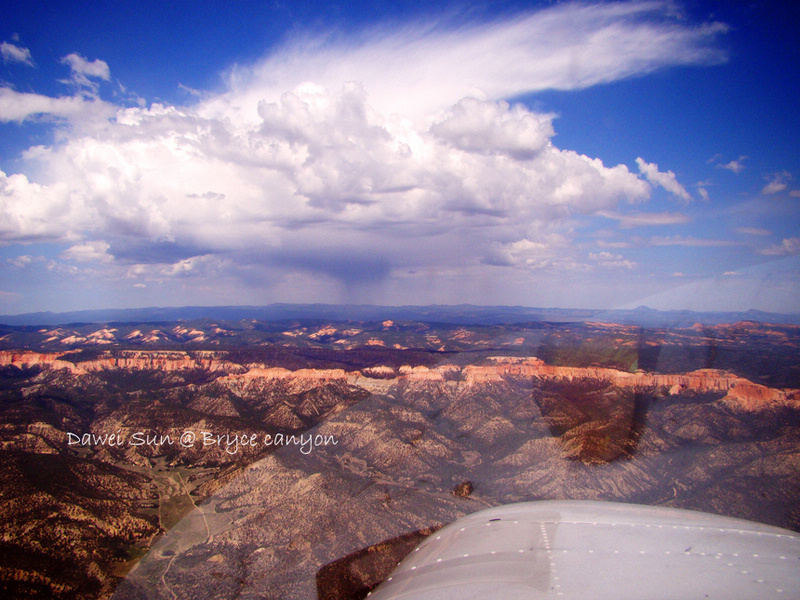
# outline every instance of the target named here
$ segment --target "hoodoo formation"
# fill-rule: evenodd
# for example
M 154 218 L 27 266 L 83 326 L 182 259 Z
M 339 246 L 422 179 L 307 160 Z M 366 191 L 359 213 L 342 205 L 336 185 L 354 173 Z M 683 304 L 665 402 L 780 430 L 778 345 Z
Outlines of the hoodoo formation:
M 701 393 L 718 391 L 726 392 L 725 398 L 730 406 L 748 410 L 765 410 L 787 406 L 800 408 L 800 390 L 770 388 L 719 369 L 700 369 L 686 373 L 671 374 L 638 372 L 632 373 L 609 368 L 593 367 L 569 367 L 550 365 L 535 357 L 489 357 L 487 365 L 466 365 L 463 369 L 449 363 L 432 368 L 422 366 L 400 366 L 396 371 L 383 365 L 356 371 L 340 369 L 290 369 L 259 364 L 240 365 L 225 359 L 226 352 L 195 352 L 139 350 L 114 353 L 106 352 L 91 360 L 72 362 L 62 358 L 67 352 L 49 353 L 0 351 L 0 365 L 26 369 L 37 367 L 48 370 L 65 369 L 77 375 L 101 371 L 159 371 L 167 373 L 179 371 L 209 371 L 231 385 L 241 385 L 245 382 L 260 379 L 273 379 L 306 382 L 336 381 L 357 385 L 361 383 L 372 388 L 377 384 L 385 388 L 402 381 L 419 381 L 442 382 L 447 378 L 469 385 L 502 381 L 504 377 L 527 377 L 542 380 L 557 380 L 570 381 L 588 379 L 607 382 L 615 387 L 648 389 L 667 388 L 672 395 L 686 390 Z

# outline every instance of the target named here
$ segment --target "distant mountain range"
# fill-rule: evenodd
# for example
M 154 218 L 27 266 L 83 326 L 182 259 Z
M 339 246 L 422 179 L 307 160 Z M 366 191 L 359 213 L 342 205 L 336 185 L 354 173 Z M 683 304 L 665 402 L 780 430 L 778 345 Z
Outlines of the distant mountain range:
M 479 325 L 489 325 L 534 322 L 601 322 L 650 327 L 688 327 L 696 323 L 708 325 L 746 321 L 800 325 L 800 314 L 783 314 L 752 310 L 741 312 L 700 312 L 684 310 L 660 311 L 643 306 L 633 309 L 615 309 L 611 310 L 591 309 L 538 308 L 517 306 L 439 305 L 419 306 L 336 305 L 322 304 L 290 304 L 278 303 L 265 306 L 197 306 L 88 310 L 65 312 L 38 312 L 13 315 L 0 315 L 0 324 L 19 326 L 48 326 L 81 323 L 121 323 L 170 322 L 207 318 L 233 321 L 247 319 L 267 321 L 282 321 L 296 319 L 311 319 L 364 322 L 385 320 L 414 321 Z

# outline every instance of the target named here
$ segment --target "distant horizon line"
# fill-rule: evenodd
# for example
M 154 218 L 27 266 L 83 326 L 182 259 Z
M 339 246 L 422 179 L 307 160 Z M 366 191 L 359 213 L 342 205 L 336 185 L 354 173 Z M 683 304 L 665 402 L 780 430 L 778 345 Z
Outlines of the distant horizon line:
M 52 315 L 94 312 L 165 310 L 194 309 L 261 309 L 273 307 L 346 307 L 357 308 L 361 307 L 372 308 L 454 308 L 461 307 L 494 309 L 503 308 L 534 310 L 579 311 L 602 312 L 647 310 L 659 312 L 726 313 L 758 313 L 795 315 L 800 316 L 800 312 L 788 312 L 772 311 L 752 308 L 744 309 L 725 309 L 655 308 L 645 304 L 641 304 L 634 307 L 620 306 L 611 308 L 567 306 L 538 306 L 519 304 L 479 304 L 466 302 L 460 303 L 393 304 L 361 303 L 305 302 L 273 302 L 266 304 L 191 304 L 169 305 L 152 305 L 137 307 L 117 307 L 87 308 L 67 310 L 40 310 L 0 315 L 0 318 L 44 314 Z
M 635 307 L 593 308 L 538 307 L 519 305 L 438 304 L 398 305 L 306 303 L 275 302 L 263 305 L 205 305 L 153 306 L 134 308 L 85 309 L 59 312 L 51 311 L 38 311 L 0 316 L 0 324 L 11 326 L 65 325 L 81 323 L 122 322 L 184 321 L 206 318 L 231 321 L 247 319 L 279 321 L 289 319 L 313 319 L 369 321 L 386 319 L 495 324 L 531 321 L 542 322 L 553 320 L 585 321 L 589 319 L 607 321 L 612 316 L 622 324 L 639 324 L 669 326 L 684 326 L 691 321 L 709 324 L 746 320 L 800 325 L 800 314 L 772 312 L 755 309 L 735 310 L 656 309 L 643 304 Z

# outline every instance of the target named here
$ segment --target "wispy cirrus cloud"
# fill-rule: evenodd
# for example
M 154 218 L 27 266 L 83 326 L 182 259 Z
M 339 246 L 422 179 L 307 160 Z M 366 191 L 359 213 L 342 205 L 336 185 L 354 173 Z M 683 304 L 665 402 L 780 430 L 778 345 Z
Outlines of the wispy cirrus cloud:
M 698 247 L 717 247 L 736 246 L 741 244 L 738 241 L 717 239 L 707 239 L 691 237 L 677 236 L 655 236 L 649 239 L 649 244 L 655 246 L 675 246 Z
M 744 160 L 748 157 L 744 156 L 740 156 L 737 160 L 733 160 L 727 163 L 718 165 L 719 167 L 730 171 L 737 174 L 741 172 L 745 169 Z
M 638 1 L 595 4 L 569 3 L 496 21 L 452 25 L 445 19 L 406 24 L 399 27 L 377 27 L 354 35 L 317 32 L 290 38 L 283 47 L 254 65 L 233 67 L 227 77 L 229 92 L 210 99 L 204 108 L 211 112 L 234 113 L 245 122 L 256 120 L 257 103 L 266 96 L 274 98 L 308 80 L 330 89 L 337 89 L 343 81 L 361 81 L 369 91 L 371 104 L 383 113 L 426 118 L 463 97 L 504 98 L 545 89 L 574 90 L 648 73 L 668 66 L 717 64 L 727 60 L 727 54 L 715 41 L 729 26 L 715 22 L 691 26 L 684 20 L 665 18 L 670 2 Z
M 610 211 L 599 211 L 597 215 L 610 219 L 618 220 L 620 227 L 625 229 L 650 226 L 678 225 L 687 223 L 691 221 L 690 217 L 682 213 L 669 212 L 651 213 L 642 212 L 630 213 L 622 213 Z
M 722 158 L 722 154 L 717 154 L 708 160 L 708 164 L 714 164 L 718 168 L 727 170 L 732 172 L 738 174 L 745 170 L 746 166 L 743 162 L 749 158 L 743 154 L 736 159 L 731 160 L 727 163 L 721 162 Z
M 762 188 L 761 193 L 763 195 L 773 195 L 779 193 L 788 189 L 788 181 L 791 180 L 792 176 L 787 170 L 782 172 L 776 173 L 768 177 L 768 183 Z
M 30 50 L 12 43 L 3 41 L 5 42 L 0 43 L 0 54 L 2 57 L 4 63 L 18 63 L 33 67 L 35 66 Z
M 800 237 L 793 237 L 791 238 L 784 238 L 780 244 L 774 245 L 763 249 L 759 251 L 760 254 L 770 256 L 791 256 L 800 255 Z
M 756 235 L 760 236 L 771 235 L 772 233 L 770 230 L 762 228 L 752 227 L 740 227 L 735 229 L 736 232 L 745 234 L 750 235 Z

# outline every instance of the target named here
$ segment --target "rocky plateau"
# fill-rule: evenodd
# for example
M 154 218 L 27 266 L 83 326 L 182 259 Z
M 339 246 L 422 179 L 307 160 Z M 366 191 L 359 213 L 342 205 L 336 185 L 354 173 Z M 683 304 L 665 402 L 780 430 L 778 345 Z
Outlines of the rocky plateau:
M 800 388 L 797 362 L 800 327 L 751 323 L 664 330 L 592 323 L 471 326 L 386 321 L 376 322 L 214 322 L 84 325 L 49 328 L 6 327 L 0 344 L 0 590 L 7 596 L 69 598 L 361 598 L 418 537 L 475 510 L 509 502 L 539 499 L 601 499 L 705 510 L 800 530 Z M 381 556 L 380 568 L 364 561 L 371 556 Z M 347 572 L 348 584 L 335 584 Z

